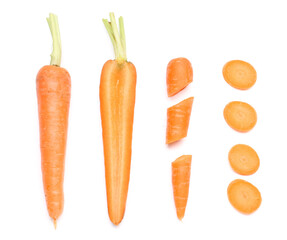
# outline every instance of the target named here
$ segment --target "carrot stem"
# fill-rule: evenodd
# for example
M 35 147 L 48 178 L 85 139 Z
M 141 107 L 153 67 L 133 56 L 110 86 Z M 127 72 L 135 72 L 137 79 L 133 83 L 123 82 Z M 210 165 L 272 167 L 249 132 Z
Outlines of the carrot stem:
M 51 54 L 51 58 L 50 65 L 60 66 L 61 64 L 61 42 L 60 33 L 59 28 L 58 19 L 57 15 L 50 13 L 48 18 L 47 19 L 48 24 L 52 35 L 53 43 L 53 50 Z
M 119 20 L 119 26 L 120 36 L 121 42 L 123 49 L 123 51 L 125 59 L 127 58 L 126 55 L 126 42 L 125 35 L 124 26 L 123 17 L 120 17 Z
M 111 41 L 113 45 L 114 50 L 116 59 L 117 62 L 121 63 L 127 60 L 126 53 L 126 44 L 123 19 L 121 16 L 119 19 L 119 31 L 118 29 L 115 18 L 114 13 L 110 13 L 110 23 L 107 19 L 103 19 L 103 22 L 110 37 Z

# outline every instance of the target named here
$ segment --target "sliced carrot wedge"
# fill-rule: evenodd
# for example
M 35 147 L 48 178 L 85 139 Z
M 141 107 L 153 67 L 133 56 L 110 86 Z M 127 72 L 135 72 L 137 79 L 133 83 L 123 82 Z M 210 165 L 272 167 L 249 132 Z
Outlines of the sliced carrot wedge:
M 185 211 L 187 203 L 189 191 L 190 175 L 191 162 L 192 156 L 190 155 L 182 155 L 182 156 L 178 158 L 174 161 L 172 163 L 172 182 L 174 199 L 178 220 L 182 220 L 185 214 Z
M 246 90 L 252 87 L 255 83 L 257 79 L 257 75 L 256 71 L 252 65 L 244 61 L 238 60 L 233 60 L 226 63 L 223 68 L 223 75 L 226 82 L 231 86 L 237 89 L 244 90 Z
M 237 101 L 233 101 L 226 105 L 224 111 L 224 117 L 228 125 L 235 130 L 239 132 L 247 132 L 251 130 L 255 125 L 257 121 L 257 115 L 255 109 L 250 105 L 244 102 Z
M 193 81 L 193 71 L 192 66 L 188 59 L 184 58 L 175 58 L 170 61 L 167 67 L 166 84 L 167 82 L 167 92 L 169 97 L 173 96 L 183 89 L 190 83 Z
M 255 186 L 248 182 L 240 179 L 236 179 L 230 183 L 227 190 L 228 198 L 232 206 L 240 212 L 244 214 L 250 214 L 257 210 L 260 206 L 262 201 L 261 195 L 259 191 Z
M 166 140 L 166 144 L 170 144 L 171 143 L 179 140 L 187 136 L 191 111 L 194 98 L 190 97 L 171 107 L 167 109 L 167 119 Z
M 249 175 L 253 174 L 258 170 L 260 163 L 259 157 L 258 156 L 255 150 L 249 146 L 244 144 L 238 144 L 234 146 L 233 146 L 229 152 L 228 157 L 230 165 L 235 172 L 242 175 Z

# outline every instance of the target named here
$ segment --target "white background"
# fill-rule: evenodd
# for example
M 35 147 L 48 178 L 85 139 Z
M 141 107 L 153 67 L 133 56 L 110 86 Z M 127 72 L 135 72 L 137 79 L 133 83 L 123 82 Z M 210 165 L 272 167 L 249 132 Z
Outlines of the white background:
M 0 2 L 0 114 L 0 239 L 119 239 L 194 239 L 199 240 L 221 239 L 287 239 L 287 158 L 286 154 L 287 140 L 287 33 L 286 27 L 287 19 L 285 1 L 217 0 L 203 1 L 124 1 L 61 1 L 57 0 L 41 1 L 11 1 Z M 137 69 L 138 78 L 134 125 L 133 150 L 129 192 L 125 217 L 117 228 L 111 224 L 107 213 L 98 90 L 101 70 L 105 61 L 114 58 L 112 45 L 101 20 L 107 18 L 110 11 L 114 11 L 117 17 L 124 16 L 128 59 L 134 63 Z M 72 93 L 65 173 L 65 207 L 56 232 L 46 210 L 41 178 L 37 104 L 35 82 L 36 74 L 42 66 L 49 64 L 52 41 L 46 18 L 50 11 L 58 15 L 63 46 L 62 66 L 69 70 L 72 80 Z M 190 193 L 185 216 L 182 222 L 177 219 L 173 200 L 171 180 L 171 162 L 183 154 L 192 154 Z M 165 146 L 166 108 L 190 96 L 195 96 L 190 122 L 188 137 L 171 147 Z M 261 191 L 263 202 L 257 212 L 248 216 L 238 213 L 228 202 L 226 191 L 229 183 L 236 178 L 242 178 L 254 184 Z M 223 116 L 224 105 L 233 100 L 241 100 L 249 103 L 257 110 L 258 123 L 250 133 L 242 134 L 233 131 L 225 122 Z M 192 62 L 194 73 L 194 81 L 175 97 L 167 98 L 165 76 L 167 63 L 174 57 L 186 57 Z M 249 62 L 257 69 L 258 77 L 256 84 L 249 91 L 239 91 L 229 86 L 222 77 L 222 67 L 228 60 L 241 59 Z M 227 160 L 228 150 L 236 143 L 250 144 L 257 152 L 261 161 L 260 169 L 252 176 L 243 177 L 233 172 Z

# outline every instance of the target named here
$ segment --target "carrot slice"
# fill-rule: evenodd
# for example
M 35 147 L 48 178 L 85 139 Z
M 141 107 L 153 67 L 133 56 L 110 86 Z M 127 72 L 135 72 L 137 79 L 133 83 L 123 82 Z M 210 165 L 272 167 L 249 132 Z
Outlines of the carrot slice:
M 166 81 L 167 85 L 167 89 L 168 97 L 174 96 L 176 94 L 186 87 L 189 84 L 193 81 L 193 71 L 192 66 L 189 60 L 185 58 L 176 58 L 171 60 L 168 64 L 167 69 Z
M 233 60 L 226 63 L 223 68 L 223 76 L 226 82 L 231 86 L 237 89 L 244 90 L 246 90 L 252 87 L 255 83 L 257 79 L 257 75 L 256 71 L 252 65 L 247 62 L 239 60 Z
M 188 198 L 189 191 L 190 173 L 192 155 L 182 155 L 182 156 L 178 158 L 174 161 L 172 163 L 172 181 L 174 200 L 178 219 L 181 220 L 184 216 Z
M 229 152 L 228 156 L 229 162 L 233 170 L 237 173 L 243 175 L 249 175 L 253 174 L 258 170 L 260 163 L 260 161 L 258 156 L 255 150 L 249 146 L 244 144 L 238 144 L 234 146 L 233 146 Z
M 167 109 L 167 119 L 166 140 L 166 144 L 170 144 L 171 143 L 179 140 L 187 136 L 191 111 L 194 98 L 190 97 L 171 107 Z
M 240 212 L 246 214 L 250 214 L 257 210 L 260 206 L 262 201 L 261 195 L 259 191 L 255 186 L 245 180 L 237 179 L 230 183 L 227 190 L 228 198 L 232 206 Z
M 247 132 L 251 130 L 255 125 L 257 121 L 257 115 L 255 109 L 250 105 L 244 102 L 237 101 L 233 101 L 226 105 L 224 111 L 224 117 L 228 125 L 235 130 L 241 132 Z

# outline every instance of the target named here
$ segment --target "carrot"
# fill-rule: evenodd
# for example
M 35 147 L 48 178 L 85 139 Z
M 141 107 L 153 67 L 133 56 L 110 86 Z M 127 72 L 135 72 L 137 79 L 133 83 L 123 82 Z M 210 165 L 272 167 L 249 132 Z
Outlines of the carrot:
M 238 60 L 233 60 L 228 62 L 224 65 L 222 72 L 225 80 L 230 86 L 231 86 L 237 89 L 244 90 L 246 90 L 252 87 L 255 83 L 257 79 L 257 75 L 256 71 L 252 65 L 244 61 Z
M 123 19 L 121 16 L 119 19 L 119 33 L 118 31 L 114 14 L 110 13 L 111 22 L 103 18 L 103 22 L 108 32 L 112 42 L 116 56 L 116 60 L 109 60 L 104 64 L 101 75 L 100 86 L 100 105 L 102 125 L 102 130 L 105 165 L 105 172 L 107 196 L 108 211 L 111 222 L 117 225 L 122 221 L 125 210 L 128 191 L 130 172 L 132 141 L 133 122 L 136 88 L 136 71 L 135 67 L 132 63 L 127 61 L 126 54 L 126 46 Z
M 178 220 L 182 220 L 185 214 L 185 211 L 187 203 L 189 191 L 190 173 L 192 155 L 183 155 L 182 156 L 178 158 L 174 161 L 172 163 L 172 181 L 174 200 L 177 213 Z
M 227 190 L 228 198 L 232 206 L 240 212 L 244 214 L 250 214 L 257 210 L 260 206 L 262 201 L 261 195 L 259 191 L 255 186 L 245 180 L 237 179 L 230 183 Z
M 224 109 L 224 117 L 228 125 L 235 130 L 239 132 L 247 132 L 251 130 L 256 124 L 257 120 L 257 115 L 255 109 L 250 105 L 244 102 L 237 101 L 233 101 L 226 105 Z
M 167 119 L 166 140 L 166 144 L 169 144 L 179 140 L 187 136 L 191 111 L 194 98 L 190 97 L 171 107 L 167 109 Z
M 249 175 L 253 174 L 258 170 L 260 163 L 260 161 L 258 156 L 255 150 L 249 146 L 244 144 L 238 144 L 234 146 L 233 146 L 229 152 L 228 156 L 229 162 L 233 170 L 237 173 L 243 175 Z
M 193 71 L 192 66 L 188 59 L 184 58 L 176 58 L 174 59 L 173 59 L 168 63 L 166 77 L 167 89 L 168 97 L 174 96 L 176 94 L 183 89 L 189 84 L 193 81 Z
M 67 135 L 69 107 L 70 103 L 71 85 L 71 81 L 69 73 L 65 69 L 60 67 L 61 59 L 61 42 L 57 16 L 51 13 L 47 19 L 51 32 L 53 40 L 53 51 L 51 55 L 51 60 L 50 65 L 41 68 L 37 75 L 36 81 L 38 105 L 39 125 L 40 137 L 41 160 L 43 183 L 47 207 L 49 215 L 53 220 L 56 229 L 56 222 L 62 213 L 64 204 L 63 182 L 64 180 L 64 167 Z

